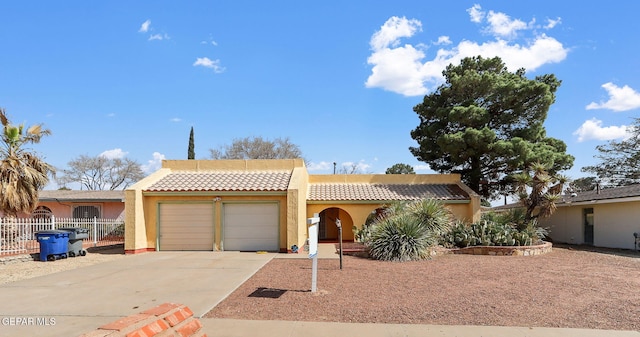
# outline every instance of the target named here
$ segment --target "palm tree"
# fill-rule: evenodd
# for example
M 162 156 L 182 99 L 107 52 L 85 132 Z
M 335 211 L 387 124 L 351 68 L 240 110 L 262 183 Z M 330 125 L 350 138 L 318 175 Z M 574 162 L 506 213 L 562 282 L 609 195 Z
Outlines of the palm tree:
M 23 124 L 13 125 L 8 119 L 4 109 L 0 108 L 0 121 L 3 127 L 2 138 L 2 146 L 0 146 L 0 210 L 7 216 L 14 217 L 20 212 L 31 213 L 38 204 L 38 193 L 49 182 L 49 176 L 55 174 L 55 168 L 41 159 L 38 155 L 25 149 L 25 145 L 39 143 L 42 137 L 51 134 L 51 130 L 45 129 L 40 124 L 27 127 Z

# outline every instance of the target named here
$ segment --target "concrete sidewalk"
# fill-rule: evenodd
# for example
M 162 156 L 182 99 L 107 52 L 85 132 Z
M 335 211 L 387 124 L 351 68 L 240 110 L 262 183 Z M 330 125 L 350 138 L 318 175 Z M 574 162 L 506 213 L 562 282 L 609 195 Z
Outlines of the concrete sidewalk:
M 233 337 L 250 336 L 273 337 L 297 337 L 301 336 L 310 337 L 351 337 L 355 336 L 378 337 L 394 337 L 398 336 L 419 337 L 640 337 L 640 332 L 634 331 L 593 330 L 583 329 L 543 328 L 513 327 L 475 326 L 452 326 L 405 324 L 377 324 L 314 322 L 277 321 L 251 321 L 227 319 L 206 319 L 200 319 L 204 326 L 203 331 L 205 331 L 208 337 Z
M 394 336 L 434 336 L 439 337 L 512 336 L 516 337 L 569 336 L 585 336 L 640 337 L 640 331 L 618 331 L 513 327 L 454 326 L 393 324 L 362 324 L 319 322 L 273 321 L 250 321 L 226 319 L 200 318 L 209 311 L 273 258 L 297 258 L 308 259 L 308 255 L 302 251 L 298 254 L 265 254 L 230 252 L 156 252 L 127 256 L 118 260 L 3 285 L 0 289 L 0 336 L 77 336 L 118 319 L 140 312 L 166 302 L 172 302 L 187 305 L 202 322 L 204 331 L 209 337 L 236 336 L 290 337 L 297 336 L 313 337 L 318 336 L 364 336 L 371 337 Z M 339 258 L 334 244 L 320 244 L 318 258 Z M 18 324 L 17 319 L 28 324 Z

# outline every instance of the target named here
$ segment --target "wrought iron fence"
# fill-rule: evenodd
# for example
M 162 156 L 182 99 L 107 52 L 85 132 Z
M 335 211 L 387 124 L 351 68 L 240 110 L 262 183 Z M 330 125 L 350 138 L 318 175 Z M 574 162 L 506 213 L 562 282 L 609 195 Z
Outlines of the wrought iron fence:
M 83 240 L 83 247 L 93 247 L 111 245 L 124 243 L 124 220 L 120 219 L 113 219 L 95 218 L 91 219 L 79 218 L 58 218 L 52 217 L 48 219 L 12 218 L 0 218 L 0 256 L 7 255 L 30 254 L 39 253 L 39 244 L 36 239 L 35 235 L 38 231 L 49 230 L 53 230 L 65 228 L 80 228 L 89 229 L 88 238 Z

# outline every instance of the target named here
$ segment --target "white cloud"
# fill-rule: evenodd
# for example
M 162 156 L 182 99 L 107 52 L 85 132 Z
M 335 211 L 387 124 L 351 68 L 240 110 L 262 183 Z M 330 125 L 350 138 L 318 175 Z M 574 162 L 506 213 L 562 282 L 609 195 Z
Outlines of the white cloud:
M 148 174 L 152 173 L 160 169 L 162 164 L 162 162 L 165 158 L 165 155 L 162 154 L 158 152 L 154 152 L 152 155 L 152 159 L 148 160 L 147 164 L 146 165 L 142 165 L 141 167 L 143 171 L 144 172 Z
M 438 45 L 447 45 L 452 44 L 452 42 L 449 37 L 450 36 L 440 36 L 435 44 Z
M 103 157 L 110 159 L 120 159 L 125 157 L 128 153 L 119 148 L 115 148 L 117 149 L 107 150 L 103 152 L 98 156 Z
M 485 16 L 485 12 L 481 10 L 481 6 L 478 4 L 474 4 L 471 8 L 467 9 L 468 14 L 469 13 L 471 21 L 477 23 L 481 23 Z
M 175 117 L 170 119 L 171 122 L 177 122 L 175 123 L 180 122 L 183 120 L 181 118 Z
M 221 73 L 226 69 L 220 65 L 220 60 L 216 59 L 217 60 L 212 60 L 207 57 L 202 57 L 204 58 L 197 58 L 195 62 L 194 61 L 193 66 L 201 66 L 207 68 L 213 69 L 215 73 Z
M 499 12 L 489 11 L 489 14 L 487 16 L 487 20 L 489 24 L 487 31 L 495 35 L 508 38 L 516 35 L 518 30 L 523 30 L 528 28 L 527 23 L 517 19 L 511 19 L 507 14 Z
M 558 18 L 554 20 L 555 19 L 547 19 L 547 24 L 543 27 L 546 29 L 551 29 L 555 27 L 557 25 L 561 23 L 561 19 L 559 16 Z
M 421 31 L 421 25 L 420 21 L 413 19 L 409 20 L 404 17 L 401 18 L 394 16 L 387 20 L 383 26 L 371 37 L 370 44 L 371 48 L 375 51 L 390 47 L 395 47 L 399 45 L 399 39 L 405 37 L 412 37 L 417 31 Z
M 490 12 L 493 22 L 489 27 L 498 35 L 495 40 L 480 42 L 465 40 L 451 47 L 438 49 L 432 59 L 426 59 L 425 48 L 420 44 L 413 45 L 409 44 L 401 45 L 400 38 L 410 38 L 422 28 L 421 21 L 404 18 L 392 17 L 372 36 L 370 43 L 373 52 L 366 61 L 372 66 L 372 71 L 364 85 L 368 88 L 378 88 L 408 96 L 417 96 L 426 94 L 430 89 L 444 82 L 442 71 L 450 64 L 458 64 L 463 58 L 481 55 L 486 58 L 499 56 L 511 72 L 523 67 L 528 71 L 533 71 L 545 64 L 560 62 L 566 58 L 568 50 L 557 40 L 544 34 L 536 35 L 528 39 L 522 44 L 505 40 L 500 36 L 512 34 L 521 29 L 534 29 L 520 20 L 513 20 L 500 13 Z M 485 14 L 479 15 L 480 6 L 476 5 L 469 10 L 472 20 L 483 20 Z
M 319 171 L 328 170 L 333 168 L 333 163 L 329 162 L 322 161 L 318 163 L 312 162 L 308 165 L 307 169 L 310 171 Z
M 640 108 L 640 94 L 630 87 L 626 85 L 621 88 L 610 82 L 609 82 L 602 85 L 602 86 L 607 92 L 609 96 L 609 100 L 606 102 L 597 103 L 593 102 L 586 106 L 586 110 L 599 109 L 607 109 L 619 112 L 620 111 L 625 111 Z
M 207 41 L 204 40 L 200 42 L 200 44 L 205 45 L 212 44 L 210 45 L 216 46 L 218 45 L 216 41 L 213 40 Z
M 170 39 L 170 37 L 169 35 L 165 33 L 166 34 L 153 34 L 149 36 L 148 40 L 151 41 L 157 40 L 161 41 L 162 40 L 166 40 Z
M 578 137 L 578 142 L 582 142 L 588 140 L 609 140 L 626 138 L 629 134 L 629 130 L 627 126 L 616 126 L 602 127 L 602 121 L 595 118 L 591 119 L 586 121 L 572 134 Z
M 145 33 L 149 31 L 151 23 L 151 19 L 150 21 L 149 19 L 142 23 L 142 24 L 138 32 Z

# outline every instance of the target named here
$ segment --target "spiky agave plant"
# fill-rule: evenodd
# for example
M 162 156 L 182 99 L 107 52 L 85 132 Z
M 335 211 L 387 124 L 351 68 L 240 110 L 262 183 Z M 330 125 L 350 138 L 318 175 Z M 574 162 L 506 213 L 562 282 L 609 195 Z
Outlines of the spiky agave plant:
M 427 230 L 436 235 L 447 232 L 450 228 L 453 222 L 453 217 L 449 210 L 447 209 L 441 201 L 434 199 L 422 199 L 424 200 L 415 201 L 408 205 L 407 211 L 425 226 Z
M 432 234 L 418 218 L 408 213 L 402 213 L 392 216 L 383 218 L 374 225 L 370 238 L 366 243 L 370 256 L 374 259 L 388 261 L 405 261 L 426 259 L 429 255 L 429 248 L 434 243 L 435 239 Z

